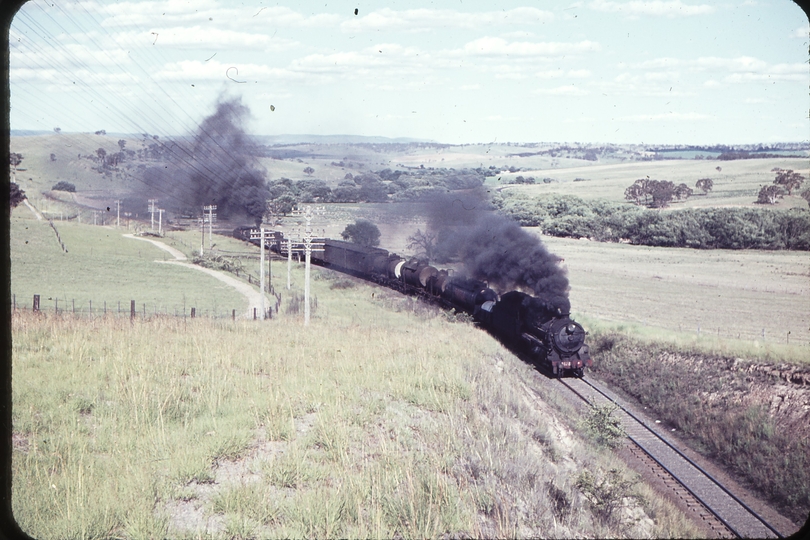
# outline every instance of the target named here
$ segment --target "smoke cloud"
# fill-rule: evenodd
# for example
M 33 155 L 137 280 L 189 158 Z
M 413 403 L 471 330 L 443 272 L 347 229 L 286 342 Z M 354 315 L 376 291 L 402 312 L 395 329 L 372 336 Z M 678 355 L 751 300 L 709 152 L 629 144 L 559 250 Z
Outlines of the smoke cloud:
M 144 173 L 144 183 L 171 192 L 175 209 L 198 213 L 203 205 L 216 205 L 218 215 L 222 218 L 254 220 L 259 223 L 265 210 L 269 192 L 266 180 L 266 172 L 251 153 L 254 143 L 246 132 L 243 126 L 250 114 L 249 109 L 237 98 L 226 99 L 220 98 L 214 113 L 203 120 L 189 142 L 176 141 L 166 144 L 171 162 L 164 167 L 147 169 Z
M 458 258 L 463 265 L 464 271 L 469 277 L 486 281 L 499 295 L 514 289 L 536 295 L 546 307 L 566 314 L 570 312 L 569 283 L 565 270 L 559 266 L 561 258 L 549 252 L 540 239 L 521 228 L 516 222 L 493 212 L 487 200 L 486 193 L 482 190 L 461 195 L 455 194 L 442 197 L 433 202 L 429 218 L 429 229 L 438 235 L 437 253 L 440 259 Z

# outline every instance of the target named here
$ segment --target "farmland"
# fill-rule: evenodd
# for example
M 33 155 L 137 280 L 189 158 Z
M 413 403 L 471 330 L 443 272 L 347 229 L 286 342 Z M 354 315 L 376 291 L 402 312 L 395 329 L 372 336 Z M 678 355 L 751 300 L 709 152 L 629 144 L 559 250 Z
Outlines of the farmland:
M 52 536 L 267 535 L 431 536 L 462 531 L 475 535 L 695 535 L 693 527 L 639 485 L 638 508 L 654 519 L 628 534 L 628 521 L 602 522 L 573 486 L 577 475 L 562 462 L 604 471 L 616 465 L 615 458 L 593 448 L 559 396 L 549 391 L 543 405 L 529 405 L 518 389 L 522 380 L 544 381 L 485 334 L 409 299 L 327 272 L 314 271 L 312 326 L 301 328 L 302 267 L 293 264 L 292 291 L 283 287 L 286 264 L 273 261 L 273 282 L 281 298 L 273 321 L 230 320 L 232 312 L 245 314 L 247 299 L 209 275 L 169 263 L 172 256 L 152 245 L 122 236 L 150 228 L 145 202 L 132 175 L 101 176 L 86 158 L 46 157 L 60 149 L 56 135 L 14 138 L 12 148 L 26 156 L 18 177 L 34 207 L 53 220 L 53 227 L 22 205 L 13 210 L 10 225 L 11 291 L 19 310 L 13 324 L 15 479 L 15 515 L 33 531 L 47 531 L 47 518 L 58 516 Z M 658 404 L 679 402 L 660 378 L 677 370 L 650 370 L 646 387 L 626 375 L 626 359 L 645 352 L 664 361 L 686 355 L 691 365 L 712 361 L 711 381 L 745 376 L 723 371 L 727 358 L 777 376 L 806 371 L 810 333 L 807 305 L 810 264 L 806 252 L 661 248 L 548 237 L 531 228 L 568 269 L 573 315 L 593 333 L 599 375 L 676 425 L 693 413 L 685 406 L 657 410 Z M 771 182 L 773 166 L 808 172 L 806 159 L 632 161 L 609 155 L 595 162 L 573 157 L 520 156 L 507 145 L 438 146 L 384 151 L 368 147 L 299 145 L 300 158 L 261 158 L 271 176 L 306 180 L 305 166 L 333 186 L 351 171 L 406 167 L 511 167 L 516 170 L 487 178 L 486 186 L 541 198 L 548 192 L 621 202 L 625 186 L 645 176 L 693 184 L 698 177 L 714 177 L 715 189 L 707 195 L 696 195 L 678 206 L 751 206 L 759 185 Z M 333 238 L 359 216 L 373 220 L 382 230 L 382 247 L 408 255 L 408 236 L 428 223 L 419 206 L 385 203 L 328 204 L 318 228 Z M 227 236 L 230 224 L 224 224 L 206 260 L 247 283 L 247 272 L 257 276 L 257 249 Z M 193 258 L 201 244 L 199 230 L 171 230 L 160 240 Z M 744 403 L 763 407 L 779 380 L 739 383 Z M 715 401 L 713 388 L 695 386 L 689 404 L 735 407 L 737 395 Z M 122 215 L 122 227 L 115 227 L 115 197 L 138 202 L 140 217 Z M 548 184 L 507 185 L 517 175 L 555 178 Z M 771 492 L 762 496 L 791 501 L 794 516 L 804 507 L 795 494 Z M 526 504 L 533 499 L 552 509 L 554 497 L 568 502 L 562 515 Z M 76 194 L 49 191 L 59 179 L 75 183 Z M 44 313 L 37 318 L 28 313 L 33 295 L 40 294 Z M 552 482 L 539 487 L 525 474 L 538 469 Z M 504 511 L 505 492 L 516 493 L 518 511 Z M 784 198 L 777 207 L 807 208 L 797 196 Z M 280 503 L 256 514 L 257 500 L 275 497 Z M 700 431 L 691 434 L 699 448 L 713 448 Z M 138 319 L 128 322 L 129 299 L 136 299 Z M 87 134 L 88 148 L 113 141 Z M 93 226 L 93 209 L 103 215 L 105 226 Z M 805 398 L 791 390 L 785 397 L 800 405 Z M 117 489 L 104 479 L 124 474 Z M 300 219 L 284 218 L 286 227 L 300 227 Z M 784 429 L 764 417 L 763 429 Z M 621 356 L 603 347 L 614 339 Z M 109 505 L 119 495 L 130 507 Z M 362 472 L 352 466 L 359 458 L 367 461 Z M 192 306 L 204 318 L 188 319 Z

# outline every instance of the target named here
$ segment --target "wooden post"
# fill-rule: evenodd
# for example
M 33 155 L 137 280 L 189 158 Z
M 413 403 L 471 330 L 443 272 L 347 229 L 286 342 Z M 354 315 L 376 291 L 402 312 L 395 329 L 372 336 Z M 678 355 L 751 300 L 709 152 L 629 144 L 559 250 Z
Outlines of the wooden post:
M 253 310 L 253 317 L 255 321 L 257 318 L 257 308 L 254 307 Z
M 32 308 L 34 312 L 39 312 L 40 310 L 40 295 L 36 294 L 33 297 L 33 308 Z
M 55 314 L 59 315 L 58 314 L 58 298 L 54 298 L 55 304 Z
M 92 315 L 92 300 L 90 300 L 89 303 L 89 310 L 91 317 Z
M 195 318 L 196 314 L 196 309 L 197 308 L 193 307 L 191 309 L 191 318 Z
M 72 311 L 75 316 L 75 299 L 72 299 Z
M 236 321 L 235 320 L 235 315 L 236 311 L 234 308 L 232 311 L 232 320 Z
M 136 313 L 136 307 L 135 300 L 131 300 L 130 313 L 131 320 L 133 320 L 134 321 Z

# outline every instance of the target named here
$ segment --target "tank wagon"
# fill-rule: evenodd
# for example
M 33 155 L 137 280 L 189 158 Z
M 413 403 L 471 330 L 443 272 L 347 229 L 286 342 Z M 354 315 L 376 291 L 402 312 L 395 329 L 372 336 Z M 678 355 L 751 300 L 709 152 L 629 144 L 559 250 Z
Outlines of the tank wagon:
M 438 269 L 419 259 L 406 259 L 382 249 L 331 239 L 323 239 L 324 251 L 311 254 L 312 263 L 371 281 L 406 294 L 416 296 L 447 309 L 453 309 L 471 315 L 474 321 L 510 347 L 519 351 L 532 362 L 547 369 L 558 378 L 568 373 L 581 378 L 585 367 L 592 366 L 584 328 L 565 313 L 548 305 L 543 299 L 517 291 L 507 292 L 500 296 L 484 282 L 453 276 L 451 271 Z M 281 233 L 274 233 L 270 240 L 265 240 L 266 248 L 283 255 L 287 255 L 287 246 Z M 250 239 L 250 227 L 241 227 L 234 230 L 234 236 L 258 245 L 260 240 Z

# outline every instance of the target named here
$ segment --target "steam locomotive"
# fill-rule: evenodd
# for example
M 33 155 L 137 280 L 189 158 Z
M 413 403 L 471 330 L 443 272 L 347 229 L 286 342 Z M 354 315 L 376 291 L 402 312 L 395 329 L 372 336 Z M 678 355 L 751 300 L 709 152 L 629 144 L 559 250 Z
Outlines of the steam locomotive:
M 585 344 L 585 330 L 567 314 L 549 305 L 540 298 L 517 291 L 508 292 L 500 296 L 482 281 L 455 277 L 447 270 L 440 270 L 416 258 L 406 259 L 382 249 L 331 239 L 324 239 L 322 252 L 313 251 L 311 257 L 312 263 L 371 281 L 406 294 L 416 296 L 446 309 L 454 309 L 472 316 L 473 320 L 507 345 L 560 378 L 567 373 L 583 377 L 584 368 L 592 366 L 588 345 Z M 281 233 L 275 232 L 265 240 L 266 249 L 288 256 L 286 241 Z M 233 233 L 235 237 L 259 245 L 259 240 L 251 239 L 251 227 L 238 227 Z M 292 251 L 302 258 L 304 250 L 293 247 Z

